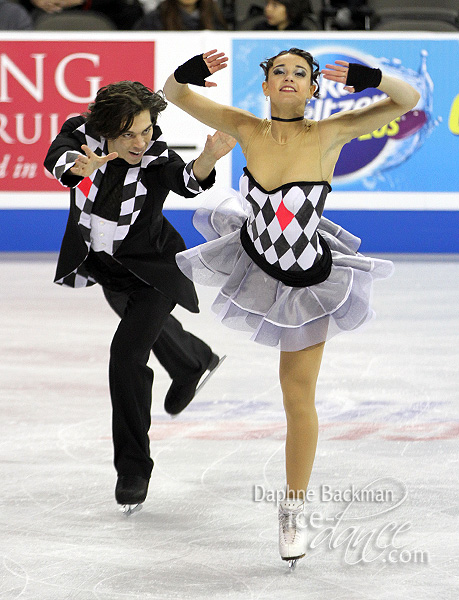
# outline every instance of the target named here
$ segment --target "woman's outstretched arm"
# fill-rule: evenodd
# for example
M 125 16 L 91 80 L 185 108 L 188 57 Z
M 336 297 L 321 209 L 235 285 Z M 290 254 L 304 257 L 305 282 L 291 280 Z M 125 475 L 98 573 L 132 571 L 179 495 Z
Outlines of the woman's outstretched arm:
M 328 119 L 332 135 L 337 136 L 344 143 L 380 128 L 414 108 L 419 101 L 420 95 L 410 84 L 397 78 L 391 77 L 379 72 L 380 80 L 374 87 L 387 94 L 388 97 L 378 101 L 371 105 L 361 109 L 351 110 L 333 115 Z M 370 77 L 373 75 L 369 71 L 378 71 L 363 67 L 360 76 L 360 69 L 355 70 L 346 61 L 336 61 L 337 65 L 326 65 L 326 69 L 322 70 L 324 78 L 346 84 L 345 89 L 352 93 L 356 89 L 364 89 L 373 85 L 366 86 L 364 81 L 363 88 L 359 85 L 361 79 L 365 80 L 367 69 Z
M 216 87 L 216 83 L 205 78 L 227 67 L 227 57 L 223 54 L 213 50 L 194 57 L 179 67 L 167 80 L 164 86 L 164 92 L 168 100 L 201 122 L 215 129 L 222 131 L 231 135 L 241 144 L 259 121 L 255 116 L 248 112 L 234 107 L 217 103 L 189 88 L 188 83 L 209 87 Z

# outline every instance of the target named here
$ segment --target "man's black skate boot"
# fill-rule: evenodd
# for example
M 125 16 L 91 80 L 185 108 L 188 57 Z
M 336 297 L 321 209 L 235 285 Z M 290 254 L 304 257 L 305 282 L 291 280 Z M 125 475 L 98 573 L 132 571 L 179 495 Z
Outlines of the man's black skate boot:
M 118 478 L 115 490 L 115 497 L 118 504 L 125 505 L 137 505 L 143 503 L 146 498 L 148 490 L 149 481 L 140 476 L 126 475 L 119 475 Z
M 210 377 L 222 363 L 226 357 L 226 355 L 221 358 L 217 355 L 213 353 L 208 365 L 196 373 L 191 380 L 185 381 L 173 380 L 165 398 L 164 407 L 166 412 L 173 416 L 177 415 L 187 407 L 197 393 L 209 379 Z M 206 377 L 201 381 L 202 378 L 206 371 L 209 371 Z

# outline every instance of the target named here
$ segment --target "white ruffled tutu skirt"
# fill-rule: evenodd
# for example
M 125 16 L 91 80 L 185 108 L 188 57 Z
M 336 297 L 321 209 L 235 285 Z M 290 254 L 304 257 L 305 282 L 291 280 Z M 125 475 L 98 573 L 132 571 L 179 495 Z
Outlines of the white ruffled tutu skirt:
M 193 225 L 209 241 L 176 255 L 177 265 L 186 276 L 198 284 L 221 287 L 211 308 L 226 327 L 247 332 L 253 341 L 285 351 L 296 351 L 326 341 L 339 333 L 354 330 L 371 320 L 375 314 L 370 305 L 373 280 L 387 278 L 393 273 L 393 262 L 364 256 L 358 252 L 361 240 L 326 218 L 321 218 L 318 230 L 330 247 L 333 263 L 329 277 L 322 283 L 302 288 L 288 286 L 265 273 L 247 255 L 240 242 L 240 229 L 248 215 L 245 199 L 235 190 L 225 191 L 219 190 L 210 195 L 206 203 L 194 213 Z

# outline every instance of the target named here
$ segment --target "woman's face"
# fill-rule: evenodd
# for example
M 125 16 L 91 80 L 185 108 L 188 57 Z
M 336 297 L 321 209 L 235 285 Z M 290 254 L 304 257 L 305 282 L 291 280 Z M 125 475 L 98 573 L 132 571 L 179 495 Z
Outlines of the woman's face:
M 312 97 L 315 89 L 315 85 L 311 83 L 311 69 L 307 61 L 303 58 L 294 54 L 286 54 L 276 58 L 268 74 L 268 80 L 263 83 L 263 90 L 266 96 L 270 97 L 272 104 L 282 103 L 288 105 L 296 105 L 304 107 L 308 99 Z
M 276 27 L 281 30 L 286 28 L 289 23 L 287 12 L 285 5 L 275 0 L 267 0 L 264 10 L 264 14 L 269 25 Z

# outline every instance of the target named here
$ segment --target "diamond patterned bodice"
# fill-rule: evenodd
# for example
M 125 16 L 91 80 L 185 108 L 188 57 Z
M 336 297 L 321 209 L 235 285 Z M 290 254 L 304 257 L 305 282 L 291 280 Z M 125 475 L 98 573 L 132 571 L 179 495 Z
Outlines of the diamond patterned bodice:
M 299 182 L 289 183 L 269 192 L 263 189 L 245 168 L 240 181 L 240 192 L 252 207 L 247 222 L 247 232 L 257 252 L 265 258 L 268 263 L 285 271 L 302 271 L 308 269 L 322 257 L 322 250 L 317 232 L 317 228 L 323 211 L 326 197 L 331 188 L 328 182 Z

